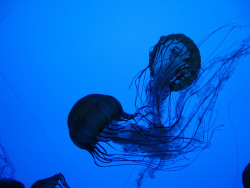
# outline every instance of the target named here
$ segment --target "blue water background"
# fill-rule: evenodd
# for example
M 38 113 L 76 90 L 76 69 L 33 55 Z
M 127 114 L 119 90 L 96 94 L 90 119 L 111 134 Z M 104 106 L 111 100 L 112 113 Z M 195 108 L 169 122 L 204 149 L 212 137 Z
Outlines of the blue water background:
M 73 104 L 80 98 L 88 94 L 95 93 L 107 94 L 116 97 L 122 104 L 126 112 L 134 113 L 135 88 L 128 89 L 134 76 L 148 64 L 148 56 L 149 48 L 156 44 L 160 36 L 175 33 L 184 33 L 198 43 L 204 36 L 227 23 L 250 24 L 250 2 L 246 0 L 219 0 L 191 1 L 181 0 L 177 1 L 165 0 L 144 1 L 120 0 L 92 1 L 80 0 L 66 1 L 52 0 L 48 1 L 14 0 L 1 0 L 0 5 L 0 42 L 0 71 L 4 78 L 0 76 L 0 140 L 15 167 L 15 178 L 24 183 L 26 187 L 30 187 L 36 180 L 45 178 L 60 172 L 64 174 L 69 185 L 73 188 L 82 188 L 135 187 L 135 181 L 137 173 L 133 166 L 105 168 L 96 167 L 89 153 L 78 148 L 71 142 L 68 132 L 67 123 L 67 116 Z M 225 126 L 215 133 L 211 143 L 211 147 L 201 153 L 191 166 L 180 171 L 158 172 L 155 179 L 146 178 L 141 188 L 160 187 L 168 187 L 217 188 L 243 187 L 241 181 L 241 174 L 246 164 L 250 162 L 250 57 L 242 58 L 236 70 L 221 92 L 214 110 L 218 115 L 215 124 Z M 222 39 L 225 32 L 212 40 L 201 52 L 202 59 L 216 46 L 216 42 Z M 236 32 L 232 37 L 239 37 L 250 34 L 250 28 L 245 28 Z

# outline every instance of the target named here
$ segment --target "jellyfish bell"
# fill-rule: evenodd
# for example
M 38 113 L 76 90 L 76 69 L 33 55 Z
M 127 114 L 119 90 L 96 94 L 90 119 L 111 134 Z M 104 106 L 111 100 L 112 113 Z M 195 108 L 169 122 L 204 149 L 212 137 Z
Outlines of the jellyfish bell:
M 120 103 L 117 99 L 113 97 L 108 95 L 96 94 L 92 94 L 84 97 L 75 103 L 70 112 L 68 116 L 68 125 L 70 136 L 74 144 L 80 148 L 88 151 L 92 153 L 97 147 L 95 146 L 101 141 L 106 142 L 104 141 L 109 141 L 116 138 L 115 133 L 122 128 L 115 125 L 117 121 L 125 121 L 134 117 L 124 112 L 122 107 Z
M 149 63 L 151 82 L 153 82 L 153 87 L 160 91 L 164 87 L 168 86 L 171 91 L 178 91 L 186 87 L 192 85 L 193 81 L 197 79 L 197 73 L 200 68 L 201 64 L 201 59 L 199 50 L 193 41 L 188 37 L 183 34 L 172 34 L 167 36 L 162 36 L 151 52 L 150 51 Z

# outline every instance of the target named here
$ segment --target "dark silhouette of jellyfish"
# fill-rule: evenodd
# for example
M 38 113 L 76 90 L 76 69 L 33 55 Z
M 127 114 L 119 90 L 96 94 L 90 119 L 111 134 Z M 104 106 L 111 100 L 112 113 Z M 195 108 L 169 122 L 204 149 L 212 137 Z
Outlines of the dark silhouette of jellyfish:
M 75 103 L 68 116 L 68 125 L 70 136 L 74 144 L 80 148 L 89 151 L 91 155 L 95 158 L 96 157 L 101 160 L 106 160 L 106 162 L 113 162 L 106 158 L 102 157 L 101 154 L 105 155 L 107 153 L 102 146 L 97 142 L 106 142 L 117 139 L 116 133 L 123 129 L 116 124 L 119 120 L 120 122 L 128 120 L 134 117 L 124 112 L 120 103 L 118 100 L 111 96 L 98 94 L 92 94 L 84 97 Z
M 161 37 L 159 41 L 152 49 L 150 53 L 149 65 L 135 77 L 134 82 L 137 89 L 136 105 L 137 111 L 132 115 L 125 113 L 119 101 L 111 96 L 95 94 L 86 96 L 78 101 L 73 107 L 68 116 L 68 124 L 70 136 L 73 142 L 80 148 L 87 150 L 93 157 L 95 163 L 99 166 L 138 165 L 143 167 L 137 180 L 138 188 L 142 183 L 145 176 L 154 177 L 154 172 L 160 170 L 178 170 L 188 166 L 199 153 L 209 146 L 214 132 L 219 126 L 214 125 L 213 109 L 220 90 L 224 82 L 227 81 L 238 64 L 240 58 L 249 54 L 249 37 L 242 41 L 236 42 L 228 49 L 226 54 L 212 57 L 214 53 L 223 42 L 237 26 L 231 26 L 219 45 L 215 49 L 208 58 L 202 61 L 198 47 L 200 47 L 215 33 L 227 27 L 226 26 L 217 30 L 203 40 L 197 48 L 194 42 L 183 34 L 175 34 Z
M 199 50 L 192 40 L 183 34 L 173 34 L 166 36 L 162 36 L 149 55 L 149 64 L 146 69 L 150 68 L 150 78 L 146 87 L 147 100 L 145 105 L 149 106 L 145 109 L 147 113 L 151 115 L 152 122 L 153 124 L 149 126 L 162 125 L 161 119 L 163 114 L 161 111 L 164 109 L 163 105 L 166 98 L 170 95 L 172 91 L 179 91 L 184 89 L 191 85 L 198 77 L 197 73 L 200 68 L 201 64 L 201 59 Z
M 57 174 L 51 177 L 44 179 L 38 181 L 34 183 L 31 187 L 32 188 L 58 188 L 56 187 L 65 188 L 69 188 L 69 186 L 68 186 L 64 177 L 60 172 L 59 174 Z
M 1 179 L 0 182 L 0 188 L 24 188 L 24 185 L 20 182 L 15 180 L 9 179 Z
M 162 36 L 149 55 L 149 64 L 151 80 L 149 81 L 150 85 L 150 90 L 158 91 L 164 87 L 168 86 L 170 91 L 178 91 L 186 87 L 192 85 L 193 81 L 197 79 L 197 72 L 200 68 L 201 64 L 201 59 L 199 50 L 192 40 L 183 34 L 173 34 L 166 36 Z
M 242 174 L 242 180 L 244 187 L 245 188 L 250 188 L 250 162 L 245 168 Z

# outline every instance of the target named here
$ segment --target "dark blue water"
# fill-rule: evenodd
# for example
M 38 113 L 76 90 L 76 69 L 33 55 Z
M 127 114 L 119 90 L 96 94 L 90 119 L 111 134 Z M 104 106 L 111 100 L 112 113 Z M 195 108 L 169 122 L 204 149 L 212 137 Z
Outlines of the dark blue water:
M 0 140 L 15 168 L 14 177 L 29 187 L 37 180 L 48 177 L 60 172 L 64 174 L 69 186 L 74 188 L 123 187 L 134 187 L 139 167 L 135 166 L 103 168 L 97 167 L 89 153 L 76 147 L 71 141 L 68 133 L 67 116 L 72 106 L 79 98 L 92 93 L 100 93 L 114 96 L 122 103 L 124 110 L 130 113 L 134 113 L 135 88 L 128 89 L 134 76 L 148 64 L 148 56 L 149 48 L 157 43 L 160 36 L 175 33 L 183 33 L 198 43 L 207 34 L 228 23 L 249 24 L 250 14 L 243 14 L 250 10 L 250 5 L 247 0 L 243 1 L 232 0 L 188 1 L 183 0 L 174 2 L 161 0 L 151 1 L 60 1 L 54 0 L 48 1 L 12 0 L 8 1 L 2 0 L 0 4 L 0 38 Z M 142 187 L 190 187 L 195 188 L 210 187 L 243 187 L 241 181 L 241 174 L 246 164 L 250 162 L 250 125 L 249 121 L 250 113 L 250 79 L 249 75 L 250 65 L 250 56 L 241 59 L 237 68 L 220 93 L 214 110 L 216 117 L 215 125 L 225 125 L 214 134 L 210 147 L 201 153 L 195 161 L 188 167 L 180 171 L 158 172 L 155 179 L 146 178 Z M 202 61 L 218 45 L 217 41 L 222 39 L 227 32 L 222 32 L 210 41 L 201 51 Z M 237 39 L 241 40 L 250 33 L 250 28 L 248 27 L 236 31 L 229 39 Z M 229 40 L 224 47 L 232 45 Z

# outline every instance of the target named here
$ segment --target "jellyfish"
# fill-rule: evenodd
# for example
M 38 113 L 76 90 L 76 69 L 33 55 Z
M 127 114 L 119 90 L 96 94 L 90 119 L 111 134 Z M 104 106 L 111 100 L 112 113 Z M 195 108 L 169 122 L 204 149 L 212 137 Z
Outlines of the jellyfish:
M 249 188 L 250 186 L 250 162 L 245 168 L 242 174 L 242 178 L 243 184 L 245 188 Z
M 24 185 L 20 182 L 16 180 L 8 179 L 1 179 L 0 182 L 0 187 L 3 188 L 24 188 Z
M 163 102 L 171 93 L 171 91 L 177 91 L 182 90 L 191 85 L 198 77 L 197 73 L 200 68 L 201 64 L 201 59 L 199 50 L 192 40 L 183 34 L 173 34 L 166 36 L 162 36 L 149 55 L 149 63 L 148 67 L 150 70 L 150 79 L 146 87 L 147 100 L 146 102 L 147 106 L 146 110 L 148 114 L 151 114 L 151 118 L 153 121 L 153 126 L 162 125 L 161 119 L 163 114 L 162 110 L 164 110 Z
M 58 174 L 57 174 L 51 177 L 37 181 L 30 187 L 33 188 L 54 188 L 58 187 L 63 188 L 69 188 L 69 187 L 66 182 L 65 177 L 60 173 Z
M 75 103 L 70 112 L 68 116 L 68 124 L 69 132 L 71 139 L 75 145 L 82 149 L 86 150 L 95 158 L 101 161 L 106 162 L 112 162 L 112 159 L 106 158 L 108 155 L 105 149 L 98 143 L 103 142 L 119 139 L 116 137 L 116 133 L 122 131 L 124 127 L 118 125 L 117 122 L 124 122 L 124 123 L 128 120 L 133 118 L 133 115 L 128 114 L 124 112 L 122 107 L 120 103 L 117 99 L 113 97 L 108 95 L 96 94 L 91 94 L 82 98 Z
M 137 180 L 137 186 L 140 187 L 145 177 L 154 177 L 156 171 L 163 170 L 179 170 L 190 165 L 199 153 L 209 147 L 214 132 L 221 127 L 214 124 L 215 119 L 213 111 L 219 92 L 224 84 L 230 77 L 237 66 L 241 57 L 249 55 L 249 37 L 241 41 L 235 42 L 227 50 L 225 54 L 212 55 L 237 26 L 225 26 L 217 30 L 203 40 L 197 45 L 188 37 L 183 34 L 173 34 L 166 36 L 162 36 L 159 41 L 152 49 L 149 54 L 149 65 L 135 76 L 133 82 L 137 90 L 135 104 L 136 109 L 134 113 L 130 114 L 124 112 L 121 104 L 118 100 L 111 96 L 98 94 L 93 94 L 82 98 L 74 105 L 69 114 L 68 119 L 68 126 L 71 139 L 75 145 L 82 149 L 87 150 L 92 156 L 96 165 L 104 166 L 136 165 L 142 167 Z M 226 28 L 228 28 L 225 38 L 221 42 L 210 55 L 208 58 L 202 61 L 199 49 L 213 34 Z

